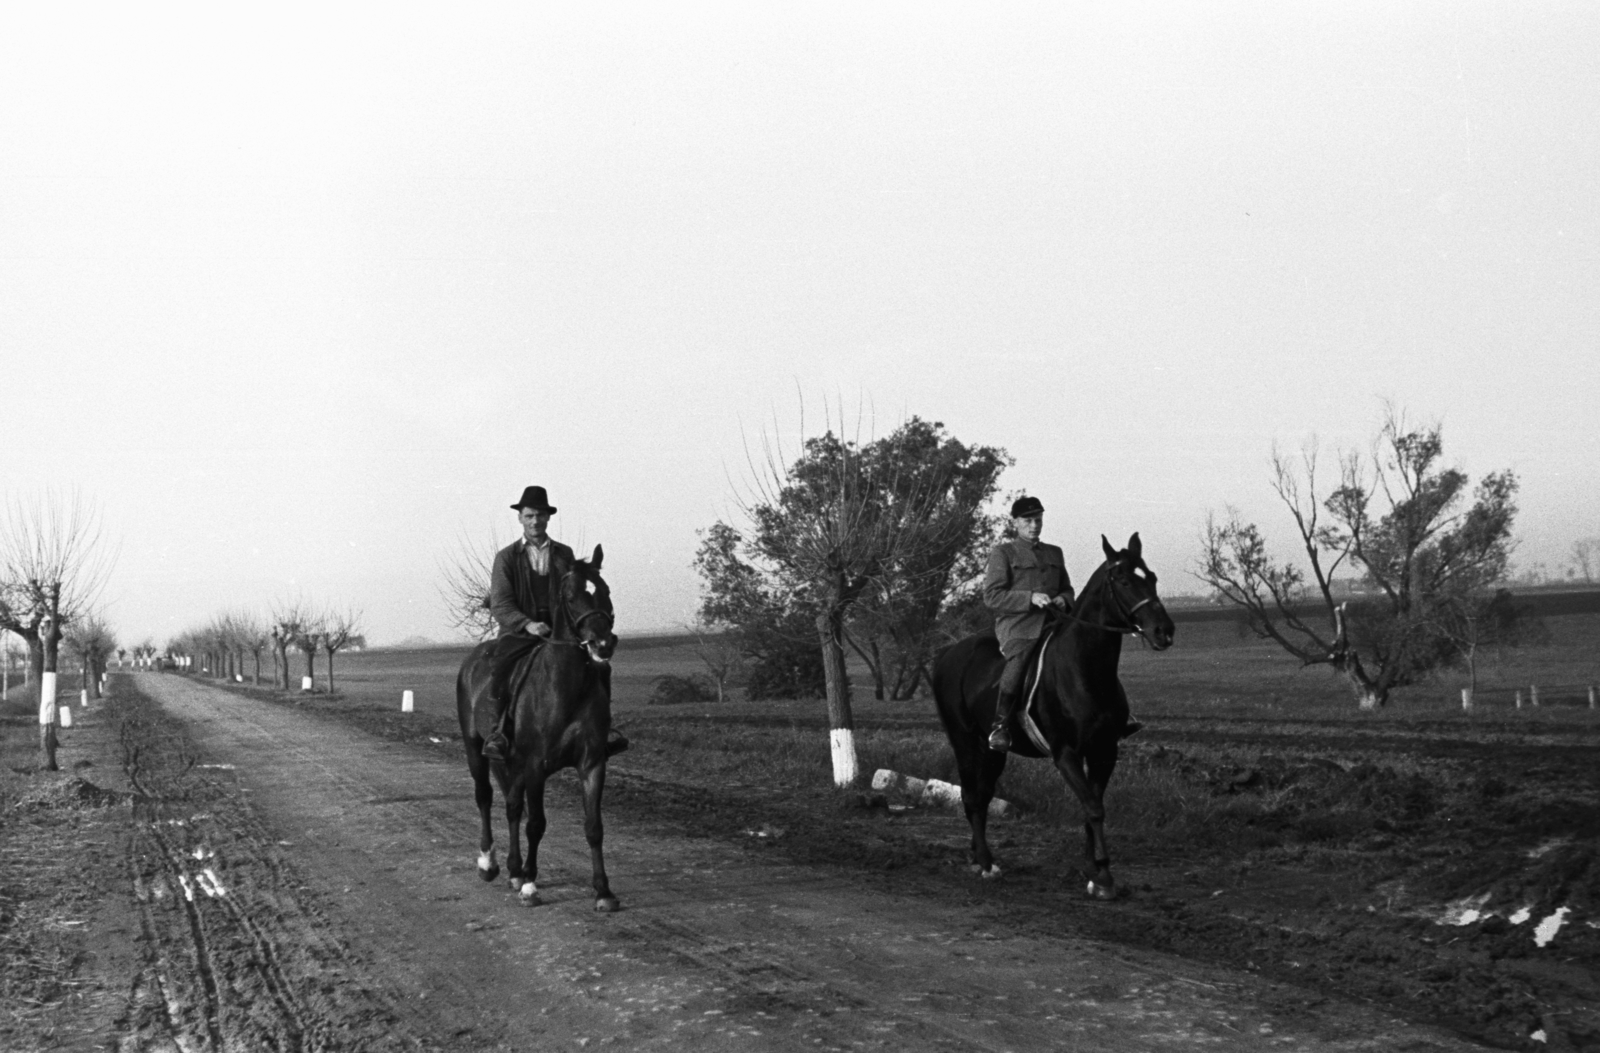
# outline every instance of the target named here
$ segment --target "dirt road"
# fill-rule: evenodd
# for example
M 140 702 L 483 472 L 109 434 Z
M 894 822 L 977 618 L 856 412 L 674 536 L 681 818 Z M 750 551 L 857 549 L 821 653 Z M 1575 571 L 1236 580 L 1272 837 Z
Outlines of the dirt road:
M 623 912 L 594 914 L 575 795 L 553 792 L 537 908 L 521 908 L 503 881 L 486 885 L 475 876 L 475 814 L 464 764 L 452 749 L 435 754 L 173 676 L 151 674 L 133 682 L 186 729 L 187 746 L 170 729 L 142 740 L 137 719 L 123 730 L 125 772 L 142 803 L 127 867 L 139 913 L 134 952 L 106 945 L 102 965 L 142 960 L 132 1014 L 116 1026 L 121 1049 L 689 1049 L 1144 1050 L 1196 1045 L 1245 1050 L 1452 1050 L 1478 1047 L 1353 1005 L 1326 1002 L 1315 1018 L 1274 1016 L 1264 984 L 1249 975 L 1094 943 L 988 931 L 973 916 L 916 898 L 867 890 L 838 872 L 792 865 L 714 841 L 677 839 L 608 823 L 608 866 Z

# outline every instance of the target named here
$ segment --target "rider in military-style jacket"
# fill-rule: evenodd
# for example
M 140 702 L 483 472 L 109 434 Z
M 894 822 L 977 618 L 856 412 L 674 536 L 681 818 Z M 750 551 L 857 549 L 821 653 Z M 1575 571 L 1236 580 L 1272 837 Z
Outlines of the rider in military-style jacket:
M 1018 537 L 994 548 L 991 552 L 982 589 L 984 603 L 995 615 L 995 632 L 1005 664 L 1000 683 L 996 718 L 989 740 L 990 747 L 1000 751 L 1010 750 L 1012 742 L 1008 725 L 1019 698 L 1029 652 L 1043 632 L 1047 607 L 1069 610 L 1075 598 L 1061 548 L 1039 542 L 1044 508 L 1037 498 L 1023 496 L 1015 501 L 1010 511 Z

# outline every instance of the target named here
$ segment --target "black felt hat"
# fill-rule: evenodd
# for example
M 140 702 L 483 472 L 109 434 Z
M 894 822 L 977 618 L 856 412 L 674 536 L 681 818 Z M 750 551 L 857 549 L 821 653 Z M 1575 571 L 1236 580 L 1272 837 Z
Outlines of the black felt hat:
M 528 486 L 524 490 L 520 500 L 509 507 L 514 510 L 520 510 L 524 508 L 530 508 L 552 514 L 557 512 L 557 508 L 549 504 L 545 488 L 540 486 Z
M 1012 518 L 1027 517 L 1043 513 L 1044 507 L 1037 498 L 1029 496 L 1021 496 L 1011 506 L 1010 514 Z

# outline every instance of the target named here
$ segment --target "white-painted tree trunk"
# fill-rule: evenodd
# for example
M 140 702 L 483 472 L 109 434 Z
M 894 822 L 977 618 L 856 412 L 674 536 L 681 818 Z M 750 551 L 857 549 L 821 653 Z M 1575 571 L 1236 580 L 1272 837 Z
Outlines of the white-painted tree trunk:
M 41 726 L 54 725 L 57 721 L 57 672 L 50 671 L 42 674 L 39 701 L 39 722 Z
M 834 781 L 837 787 L 847 787 L 853 784 L 858 777 L 857 762 L 852 729 L 835 728 L 830 730 L 830 738 Z

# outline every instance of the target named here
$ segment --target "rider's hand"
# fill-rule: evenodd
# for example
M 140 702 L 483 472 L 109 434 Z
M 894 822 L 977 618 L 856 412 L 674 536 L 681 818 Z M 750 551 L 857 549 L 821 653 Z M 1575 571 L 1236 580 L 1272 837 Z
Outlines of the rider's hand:
M 525 630 L 531 635 L 543 637 L 547 637 L 551 635 L 551 628 L 547 623 L 538 621 L 532 621 L 525 626 Z
M 1042 608 L 1048 606 L 1051 602 L 1050 597 L 1046 594 L 1042 592 L 1033 592 L 1031 595 L 1031 602 L 1033 606 Z
M 1068 598 L 1064 593 L 1053 598 L 1050 602 L 1051 606 L 1063 611 L 1068 609 L 1070 605 Z

